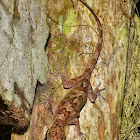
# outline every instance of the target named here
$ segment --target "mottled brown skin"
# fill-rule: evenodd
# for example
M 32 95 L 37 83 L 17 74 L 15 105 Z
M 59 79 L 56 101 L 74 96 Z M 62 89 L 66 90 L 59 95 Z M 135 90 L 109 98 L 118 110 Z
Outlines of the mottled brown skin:
M 102 25 L 101 24 L 98 18 L 94 12 L 86 3 L 81 0 L 78 0 L 82 3 L 88 8 L 95 18 L 97 22 L 99 35 L 98 39 L 98 43 L 97 43 L 93 58 L 92 58 L 90 66 L 86 69 L 84 73 L 80 76 L 68 81 L 65 75 L 61 75 L 63 86 L 65 89 L 69 89 L 72 88 L 67 94 L 61 101 L 55 109 L 56 110 L 53 115 L 53 123 L 50 129 L 48 130 L 46 139 L 49 140 L 65 140 L 66 138 L 65 134 L 64 129 L 66 125 L 75 125 L 77 133 L 78 134 L 80 138 L 84 139 L 84 138 L 80 129 L 79 121 L 80 113 L 80 112 L 86 103 L 87 101 L 87 96 L 91 102 L 91 103 L 95 103 L 96 98 L 99 96 L 100 96 L 100 92 L 105 89 L 98 89 L 99 86 L 93 90 L 91 84 L 90 85 L 90 80 L 91 74 L 96 64 L 99 57 L 102 45 L 103 35 Z
M 64 128 L 66 125 L 75 124 L 75 120 L 74 122 L 72 122 L 75 118 L 79 118 L 79 115 L 81 110 L 84 106 L 87 100 L 87 94 L 86 94 L 88 89 L 87 88 L 88 84 L 87 86 L 88 80 L 86 79 L 84 80 L 82 80 L 72 89 L 70 91 L 62 100 L 56 108 L 56 111 L 53 117 L 54 118 L 53 120 L 54 122 L 52 126 L 49 130 L 47 138 L 51 137 L 51 140 L 57 140 L 66 139 L 65 133 L 64 132 Z M 60 135 L 60 133 L 62 134 L 64 135 Z M 79 131 L 78 133 L 80 133 Z

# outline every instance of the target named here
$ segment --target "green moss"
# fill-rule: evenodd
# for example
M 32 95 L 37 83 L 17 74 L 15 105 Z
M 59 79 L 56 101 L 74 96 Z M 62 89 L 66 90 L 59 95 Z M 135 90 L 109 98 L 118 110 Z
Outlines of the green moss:
M 126 39 L 125 40 L 125 44 L 127 41 L 127 30 L 125 25 L 121 25 L 123 26 L 117 30 L 119 31 L 116 31 L 117 39 L 120 40 L 122 38 Z
M 21 106 L 22 102 L 21 103 L 21 98 L 16 94 L 14 94 L 15 106 L 17 107 Z
M 13 96 L 12 92 L 8 91 L 7 90 L 4 94 L 4 99 L 10 102 L 12 102 L 13 98 Z
M 55 45 L 51 47 L 51 52 L 56 53 L 61 53 L 63 49 L 66 45 L 66 40 L 63 36 L 59 36 L 57 37 L 53 40 L 53 44 L 55 44 Z
M 77 25 L 76 17 L 75 16 L 75 12 L 74 14 L 75 10 L 74 9 L 70 9 L 67 11 L 67 14 L 68 12 L 67 17 L 63 25 L 66 25 L 64 26 L 63 27 L 63 32 L 67 37 L 71 31 L 72 33 L 72 29 L 77 28 L 75 27 L 71 27 Z M 69 26 L 70 27 L 65 27 L 65 26 Z
M 9 106 L 10 106 L 13 100 L 13 95 L 11 91 L 4 91 L 2 86 L 0 86 L 0 95 L 2 99 L 2 100 L 7 101 L 8 101 L 7 104 Z
M 58 19 L 58 24 L 59 22 L 58 27 L 60 32 L 63 33 L 63 26 L 62 28 L 63 19 L 64 19 L 63 15 L 60 15 Z

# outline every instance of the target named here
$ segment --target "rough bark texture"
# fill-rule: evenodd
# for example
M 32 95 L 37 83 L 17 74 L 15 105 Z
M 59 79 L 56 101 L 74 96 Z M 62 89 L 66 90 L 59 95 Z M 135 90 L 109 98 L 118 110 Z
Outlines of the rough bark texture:
M 0 122 L 6 124 L 11 124 L 17 127 L 25 127 L 29 124 L 31 111 L 33 104 L 34 99 L 37 80 L 43 83 L 46 79 L 46 74 L 48 62 L 47 61 L 47 56 L 45 52 L 45 46 L 49 31 L 46 21 L 45 8 L 45 4 L 43 1 L 33 0 L 32 1 L 28 0 L 0 0 Z
M 101 92 L 106 100 L 104 101 L 99 97 L 94 105 L 88 100 L 80 115 L 80 126 L 82 131 L 86 136 L 86 140 L 106 140 L 131 139 L 139 139 L 138 131 L 140 123 L 139 103 L 140 95 L 140 70 L 139 66 L 140 38 L 140 21 L 135 13 L 135 4 L 133 0 L 126 1 L 122 0 L 118 1 L 114 0 L 85 0 L 92 7 L 102 23 L 104 35 L 103 41 L 103 45 L 100 57 L 91 77 L 91 82 L 93 89 L 101 82 L 101 88 L 106 86 L 106 91 Z M 95 48 L 98 36 L 96 32 L 97 26 L 95 19 L 86 8 L 77 0 L 73 0 L 73 5 L 71 0 L 47 0 L 46 6 L 48 17 L 47 19 L 50 26 L 50 33 L 51 35 L 47 43 L 47 53 L 49 57 L 50 69 L 50 74 L 53 73 L 50 77 L 55 77 L 64 71 L 70 79 L 82 74 L 87 66 L 91 64 L 88 63 L 93 54 L 90 54 Z M 24 135 L 12 134 L 12 140 L 24 139 L 25 140 L 44 140 L 47 130 L 50 126 L 52 121 L 52 115 L 48 105 L 47 107 L 47 96 L 49 96 L 57 103 L 61 100 L 68 91 L 63 89 L 61 80 L 53 79 L 51 78 L 51 80 L 47 82 L 43 86 L 39 86 L 37 90 L 37 97 L 32 110 L 32 116 L 28 130 Z M 77 134 L 74 126 L 66 126 L 65 132 L 68 140 L 76 139 Z M 43 19 L 37 16 L 36 20 L 41 22 L 45 17 L 45 12 Z M 21 79 L 16 71 L 16 80 L 20 81 Z M 41 35 L 35 37 L 33 42 L 39 40 Z M 47 23 L 43 21 L 43 28 Z M 39 59 L 43 57 L 42 53 L 38 58 Z M 23 43 L 28 44 L 24 38 Z M 31 3 L 26 3 L 31 8 Z M 30 18 L 35 18 L 31 13 Z M 31 47 L 30 45 L 28 52 L 29 55 Z M 43 3 L 39 8 L 43 9 Z M 28 31 L 27 29 L 22 31 L 22 33 Z M 29 41 L 31 44 L 32 40 L 30 37 Z M 21 39 L 17 39 L 19 44 Z M 38 68 L 34 67 L 35 72 Z M 22 11 L 27 9 L 23 7 Z M 17 56 L 19 58 L 20 50 Z M 31 61 L 34 58 L 29 57 Z M 18 86 L 15 91 L 18 92 Z M 82 53 L 88 53 L 86 54 L 79 55 Z M 38 4 L 42 4 L 39 0 Z M 1 91 L 5 91 L 4 87 Z M 28 98 L 25 95 L 27 102 Z M 17 21 L 15 24 L 19 25 Z M 27 38 L 29 35 L 25 35 Z M 8 53 L 4 53 L 5 56 Z M 35 65 L 39 67 L 38 64 Z

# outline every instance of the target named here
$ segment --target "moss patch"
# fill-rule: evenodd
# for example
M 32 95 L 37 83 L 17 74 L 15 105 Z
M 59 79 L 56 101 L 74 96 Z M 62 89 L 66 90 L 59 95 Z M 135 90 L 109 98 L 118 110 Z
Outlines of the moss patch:
M 74 33 L 72 32 L 74 31 L 76 27 L 72 27 L 78 24 L 77 23 L 74 9 L 70 9 L 66 12 L 68 13 L 67 16 L 67 17 L 64 23 L 65 26 L 64 25 L 63 28 L 63 32 L 67 37 L 70 33 Z M 68 26 L 70 27 L 64 27 L 67 26 Z
M 13 99 L 12 92 L 8 91 L 7 90 L 4 94 L 5 101 L 6 100 L 10 102 L 12 102 Z

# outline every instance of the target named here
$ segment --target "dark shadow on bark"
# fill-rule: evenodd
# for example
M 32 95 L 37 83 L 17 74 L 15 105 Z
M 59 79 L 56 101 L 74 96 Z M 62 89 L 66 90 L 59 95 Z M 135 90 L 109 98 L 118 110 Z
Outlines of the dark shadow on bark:
M 12 126 L 10 125 L 4 125 L 0 124 L 0 140 L 11 140 L 11 138 Z

